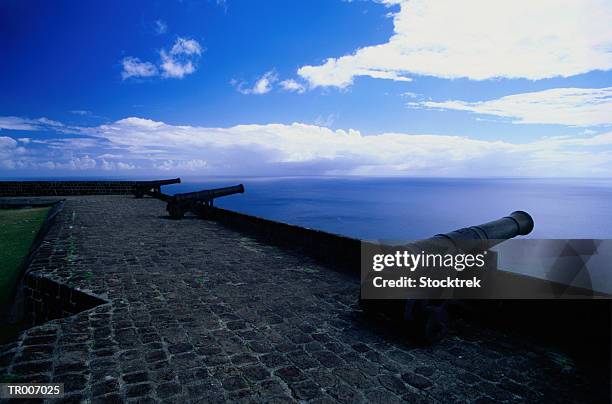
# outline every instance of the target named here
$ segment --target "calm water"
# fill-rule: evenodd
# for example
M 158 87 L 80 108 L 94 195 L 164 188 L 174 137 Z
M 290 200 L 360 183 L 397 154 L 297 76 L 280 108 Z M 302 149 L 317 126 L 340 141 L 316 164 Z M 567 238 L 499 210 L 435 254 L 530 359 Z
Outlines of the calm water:
M 537 238 L 612 238 L 612 179 L 595 180 L 579 179 L 346 179 L 285 178 L 277 179 L 218 180 L 203 182 L 187 182 L 162 188 L 167 193 L 183 192 L 244 183 L 247 193 L 219 199 L 215 205 L 254 215 L 359 238 L 370 239 L 403 240 L 424 238 L 435 234 L 500 218 L 515 210 L 525 210 L 535 218 L 535 228 L 530 237 Z

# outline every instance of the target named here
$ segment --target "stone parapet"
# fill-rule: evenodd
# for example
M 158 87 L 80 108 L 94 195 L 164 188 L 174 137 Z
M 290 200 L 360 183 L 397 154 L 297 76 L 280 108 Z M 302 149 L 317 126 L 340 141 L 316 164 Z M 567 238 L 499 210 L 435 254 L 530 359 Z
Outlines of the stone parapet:
M 131 194 L 138 181 L 0 181 L 0 196 L 6 197 L 11 196 L 23 197 L 24 196 L 52 196 L 87 195 L 115 195 Z

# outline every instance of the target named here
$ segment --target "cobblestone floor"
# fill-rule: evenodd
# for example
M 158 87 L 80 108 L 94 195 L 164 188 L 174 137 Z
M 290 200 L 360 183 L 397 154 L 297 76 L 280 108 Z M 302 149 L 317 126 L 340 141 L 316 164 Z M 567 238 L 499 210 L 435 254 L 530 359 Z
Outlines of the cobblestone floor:
M 475 402 L 503 401 L 514 402 L 585 402 L 599 399 L 589 382 L 563 359 L 547 350 L 496 333 L 465 325 L 455 329 L 445 341 L 432 347 L 414 347 L 384 325 L 363 320 L 356 303 L 359 291 L 358 280 L 321 266 L 302 256 L 260 243 L 215 223 L 189 217 L 180 221 L 167 220 L 163 204 L 153 199 L 135 199 L 123 196 L 70 197 L 32 265 L 35 270 L 106 298 L 111 303 L 30 329 L 15 342 L 0 347 L 0 376 L 17 375 L 21 381 L 64 382 L 68 401 L 115 402 L 127 401 L 200 402 L 246 401 L 261 402 Z

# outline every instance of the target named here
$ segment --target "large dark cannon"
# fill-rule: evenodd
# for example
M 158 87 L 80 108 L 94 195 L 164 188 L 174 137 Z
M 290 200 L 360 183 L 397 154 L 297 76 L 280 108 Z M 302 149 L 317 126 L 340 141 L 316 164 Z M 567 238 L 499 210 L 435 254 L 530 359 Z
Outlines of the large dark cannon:
M 176 184 L 182 183 L 179 177 L 174 179 L 159 180 L 149 181 L 139 181 L 134 185 L 133 192 L 136 198 L 142 198 L 146 194 L 153 196 L 156 196 L 161 193 L 161 186 L 165 185 Z
M 439 242 L 442 240 L 448 240 L 454 247 L 465 251 L 471 246 L 477 248 L 482 245 L 478 241 L 484 242 L 490 247 L 503 241 L 521 235 L 527 235 L 533 230 L 534 222 L 531 216 L 527 213 L 523 211 L 514 211 L 510 215 L 500 219 L 475 226 L 460 229 L 447 233 L 437 235 L 430 239 Z M 476 243 L 465 242 L 473 239 Z
M 240 183 L 239 185 L 221 188 L 179 194 L 169 197 L 166 196 L 167 205 L 166 209 L 172 219 L 181 219 L 187 211 L 191 211 L 195 214 L 201 217 L 206 217 L 212 206 L 214 199 L 239 193 L 244 193 L 244 186 Z
M 531 216 L 523 211 L 516 211 L 505 217 L 479 225 L 464 228 L 405 245 L 402 249 L 418 252 L 423 251 L 439 251 L 452 254 L 470 253 L 476 251 L 484 251 L 504 241 L 522 235 L 527 235 L 533 230 L 534 222 Z M 393 321 L 398 322 L 416 339 L 422 342 L 431 343 L 438 341 L 446 334 L 448 327 L 448 301 L 443 299 L 365 299 L 361 296 L 360 305 L 365 312 L 369 313 L 380 314 Z M 370 282 L 367 278 L 361 282 Z

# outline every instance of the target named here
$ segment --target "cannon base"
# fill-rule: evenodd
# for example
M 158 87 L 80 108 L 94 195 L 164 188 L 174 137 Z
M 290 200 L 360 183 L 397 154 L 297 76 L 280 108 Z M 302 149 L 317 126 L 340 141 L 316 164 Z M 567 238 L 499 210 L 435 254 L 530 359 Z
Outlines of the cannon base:
M 178 206 L 172 204 L 168 204 L 166 209 L 168 212 L 170 218 L 176 220 L 183 218 L 183 217 L 186 212 L 184 209 Z
M 206 220 L 209 220 L 213 218 L 213 209 L 211 209 L 212 205 L 213 204 L 201 203 L 203 204 L 198 204 L 194 206 L 191 210 L 198 218 Z
M 420 344 L 430 345 L 438 342 L 444 338 L 448 332 L 450 320 L 448 309 L 446 301 L 412 300 L 360 300 L 360 306 L 366 315 L 381 316 L 393 323 L 400 328 L 401 332 L 413 339 Z
M 183 206 L 178 204 L 172 203 L 168 203 L 166 209 L 168 212 L 171 219 L 177 220 L 183 218 L 186 213 L 190 211 L 200 219 L 211 219 L 213 216 L 212 203 L 206 202 L 197 202 L 187 206 Z

